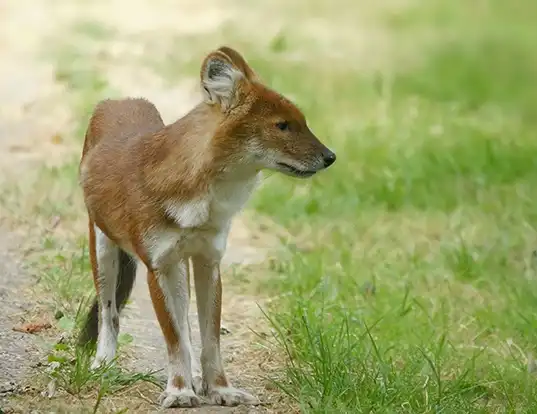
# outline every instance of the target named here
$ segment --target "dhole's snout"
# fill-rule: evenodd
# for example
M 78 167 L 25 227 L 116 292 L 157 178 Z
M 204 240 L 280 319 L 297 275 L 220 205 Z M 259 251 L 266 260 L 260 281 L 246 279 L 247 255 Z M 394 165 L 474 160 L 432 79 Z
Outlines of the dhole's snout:
M 324 168 L 327 168 L 333 164 L 336 160 L 336 154 L 328 149 L 326 149 L 326 150 L 323 154 L 323 158 Z
M 314 145 L 307 152 L 298 154 L 292 154 L 282 157 L 282 161 L 276 162 L 277 170 L 294 177 L 305 178 L 310 177 L 334 164 L 336 160 L 336 154 L 323 145 L 318 139 L 313 140 Z

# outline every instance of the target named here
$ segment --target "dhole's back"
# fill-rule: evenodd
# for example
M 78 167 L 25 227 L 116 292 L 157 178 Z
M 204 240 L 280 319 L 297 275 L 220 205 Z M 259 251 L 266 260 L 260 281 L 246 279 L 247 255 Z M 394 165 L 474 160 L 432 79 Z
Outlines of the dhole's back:
M 85 140 L 83 151 L 83 157 L 103 139 L 125 140 L 135 135 L 139 135 L 154 132 L 164 127 L 164 124 L 159 112 L 153 104 L 145 99 L 141 98 L 127 98 L 119 100 L 110 99 L 102 101 L 97 105 L 90 120 Z

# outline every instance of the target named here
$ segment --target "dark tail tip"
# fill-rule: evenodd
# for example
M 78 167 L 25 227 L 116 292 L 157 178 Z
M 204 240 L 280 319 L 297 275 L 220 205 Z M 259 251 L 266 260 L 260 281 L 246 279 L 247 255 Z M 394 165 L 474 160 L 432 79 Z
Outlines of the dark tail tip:
M 78 345 L 81 346 L 93 345 L 96 343 L 98 335 L 98 315 L 99 309 L 96 297 L 92 304 L 92 306 L 87 315 L 83 326 L 80 332 L 78 339 Z
M 118 307 L 118 313 L 122 310 L 130 295 L 133 287 L 136 275 L 136 262 L 124 251 L 120 249 L 119 256 L 119 268 L 118 279 L 115 292 L 116 298 L 116 303 Z M 84 347 L 89 345 L 92 346 L 97 342 L 99 325 L 99 307 L 97 298 L 95 298 L 87 315 L 83 326 L 79 334 L 78 341 L 78 345 Z

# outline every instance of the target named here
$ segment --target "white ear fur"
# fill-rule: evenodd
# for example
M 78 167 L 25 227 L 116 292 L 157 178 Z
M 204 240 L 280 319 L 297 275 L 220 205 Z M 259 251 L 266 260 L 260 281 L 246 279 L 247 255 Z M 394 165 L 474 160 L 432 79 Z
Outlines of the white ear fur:
M 226 111 L 236 103 L 236 92 L 238 81 L 245 76 L 229 62 L 225 57 L 216 55 L 208 58 L 205 63 L 202 73 L 201 85 L 205 96 L 205 101 L 210 104 L 220 104 L 222 111 Z

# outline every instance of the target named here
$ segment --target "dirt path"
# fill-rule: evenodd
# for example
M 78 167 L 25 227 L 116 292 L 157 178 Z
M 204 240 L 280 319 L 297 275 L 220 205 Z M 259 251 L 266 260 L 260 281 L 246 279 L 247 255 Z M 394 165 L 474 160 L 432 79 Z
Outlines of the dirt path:
M 31 303 L 22 299 L 20 293 L 30 281 L 21 268 L 16 257 L 11 251 L 17 246 L 13 246 L 13 236 L 7 237 L 9 233 L 4 229 L 0 229 L 0 354 L 0 408 L 2 398 L 18 390 L 19 383 L 30 371 L 30 365 L 37 360 L 38 350 L 33 337 L 27 334 L 13 331 L 13 327 L 21 324 L 21 317 L 32 307 Z
M 69 113 L 60 103 L 64 90 L 55 80 L 52 66 L 38 60 L 36 54 L 39 49 L 40 37 L 49 31 L 45 13 L 38 6 L 29 10 L 30 1 L 13 2 L 0 0 L 0 184 L 15 179 L 23 179 L 26 174 L 31 174 L 40 164 L 58 164 L 69 148 L 62 143 L 62 135 L 70 129 Z M 13 331 L 12 328 L 22 322 L 25 314 L 33 308 L 32 303 L 24 299 L 24 291 L 32 281 L 22 269 L 22 264 L 17 252 L 19 238 L 9 230 L 8 217 L 0 210 L 0 399 L 16 390 L 23 377 L 31 372 L 31 365 L 39 356 L 35 338 L 30 335 Z M 37 28 L 36 32 L 19 30 L 25 26 Z
M 44 164 L 62 164 L 68 155 L 79 150 L 73 140 L 66 138 L 73 132 L 73 116 L 66 105 L 68 92 L 55 78 L 55 67 L 40 56 L 43 46 L 42 39 L 53 38 L 79 20 L 94 20 L 113 27 L 117 34 L 102 48 L 114 48 L 114 40 L 126 35 L 157 31 L 176 35 L 213 30 L 226 19 L 227 14 L 209 5 L 198 6 L 193 2 L 184 2 L 179 6 L 173 1 L 158 2 L 117 0 L 93 2 L 84 6 L 85 14 L 81 14 L 79 5 L 66 1 L 26 0 L 16 1 L 0 0 L 0 125 L 0 183 L 29 176 Z M 237 386 L 243 387 L 258 395 L 263 393 L 259 364 L 253 364 L 247 348 L 252 336 L 250 328 L 259 326 L 260 312 L 255 298 L 234 293 L 226 283 L 229 267 L 234 264 L 258 263 L 264 259 L 266 251 L 253 245 L 248 226 L 239 218 L 232 227 L 228 251 L 225 257 L 224 281 L 225 299 L 223 323 L 228 332 L 223 338 L 223 352 L 229 374 Z M 8 253 L 8 247 L 13 251 L 13 236 L 0 227 L 0 393 L 14 389 L 16 383 L 31 372 L 30 363 L 40 356 L 33 336 L 13 332 L 11 328 L 21 313 L 32 307 L 31 303 L 17 301 L 26 285 L 32 281 L 20 271 L 19 258 Z M 134 66 L 117 64 L 106 68 L 104 75 L 111 87 L 122 95 L 140 95 L 152 100 L 162 113 L 165 122 L 171 122 L 191 107 L 198 96 L 196 82 L 188 78 L 169 89 L 156 74 Z M 144 275 L 139 275 L 132 300 L 125 314 L 122 330 L 134 336 L 130 364 L 139 371 L 165 368 L 165 348 L 149 297 Z M 262 407 L 253 409 L 206 407 L 196 412 L 264 412 Z M 193 312 L 195 347 L 199 352 L 199 336 L 195 312 Z M 129 18 L 125 20 L 123 12 L 129 10 Z M 20 27 L 30 28 L 21 32 Z M 181 15 L 181 23 L 175 18 Z M 81 211 L 81 221 L 85 214 Z

